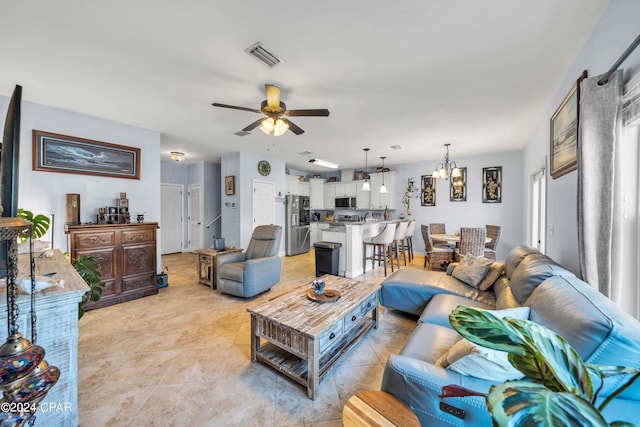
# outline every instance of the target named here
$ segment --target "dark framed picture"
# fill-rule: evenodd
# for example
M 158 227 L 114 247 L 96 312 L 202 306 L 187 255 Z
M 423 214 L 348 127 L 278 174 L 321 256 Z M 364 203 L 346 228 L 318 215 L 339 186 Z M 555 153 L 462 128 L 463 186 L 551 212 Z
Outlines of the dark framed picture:
M 225 194 L 228 195 L 234 195 L 235 193 L 235 177 L 233 176 L 226 176 L 225 179 Z
M 460 172 L 460 176 L 456 177 L 451 176 L 450 189 L 450 201 L 457 202 L 462 201 L 466 201 L 467 195 L 467 167 L 459 167 Z
M 33 158 L 32 169 L 37 171 L 79 174 L 135 179 L 140 179 L 140 149 L 136 148 L 52 133 L 37 130 L 33 130 Z
M 422 175 L 421 178 L 422 185 L 421 194 L 421 206 L 436 206 L 436 179 L 429 175 Z
M 483 203 L 501 203 L 501 193 L 502 169 L 500 165 L 499 167 L 491 167 L 483 168 L 483 173 L 482 177 L 483 183 L 483 194 L 482 199 Z
M 587 77 L 586 69 L 580 76 L 553 115 L 550 120 L 550 175 L 555 179 L 567 173 L 577 169 L 578 153 L 579 117 L 580 85 L 581 81 Z

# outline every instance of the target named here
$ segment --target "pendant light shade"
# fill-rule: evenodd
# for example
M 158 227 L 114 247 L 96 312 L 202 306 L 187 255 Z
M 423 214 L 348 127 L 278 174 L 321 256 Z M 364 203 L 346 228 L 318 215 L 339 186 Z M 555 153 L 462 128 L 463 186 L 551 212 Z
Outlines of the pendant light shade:
M 384 175 L 384 160 L 387 158 L 385 157 L 380 157 L 382 160 L 382 174 L 383 182 L 379 190 L 380 193 L 387 193 L 387 188 L 385 184 Z
M 369 148 L 366 148 L 362 150 L 366 151 L 365 152 L 365 170 L 364 175 L 365 173 L 365 179 L 362 186 L 362 191 L 370 191 L 371 189 L 369 181 L 368 172 L 368 154 Z

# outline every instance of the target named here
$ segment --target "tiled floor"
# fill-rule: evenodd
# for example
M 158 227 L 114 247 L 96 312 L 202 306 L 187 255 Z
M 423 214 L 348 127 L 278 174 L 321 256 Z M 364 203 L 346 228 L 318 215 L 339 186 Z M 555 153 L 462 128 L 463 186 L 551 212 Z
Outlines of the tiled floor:
M 169 268 L 169 286 L 160 290 L 158 295 L 87 312 L 80 322 L 79 355 L 79 419 L 82 426 L 341 426 L 341 409 L 350 396 L 363 390 L 380 388 L 384 365 L 389 355 L 399 351 L 415 326 L 416 319 L 388 310 L 381 314 L 379 329 L 373 330 L 321 383 L 316 401 L 309 400 L 303 387 L 263 365 L 251 363 L 249 316 L 245 308 L 309 282 L 314 278 L 314 253 L 283 258 L 282 281 L 269 292 L 248 300 L 228 296 L 197 283 L 197 257 L 190 253 L 163 256 L 163 264 Z M 384 279 L 381 267 L 357 279 L 378 284 Z M 422 268 L 423 258 L 417 256 L 407 268 Z

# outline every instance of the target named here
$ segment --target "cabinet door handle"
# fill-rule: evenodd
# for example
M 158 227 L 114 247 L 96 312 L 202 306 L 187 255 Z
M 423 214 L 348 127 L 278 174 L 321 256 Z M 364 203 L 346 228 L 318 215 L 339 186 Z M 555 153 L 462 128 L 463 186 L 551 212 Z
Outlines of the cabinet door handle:
M 335 333 L 331 333 L 329 337 L 330 340 L 334 338 L 335 338 Z
M 368 302 L 367 304 L 367 308 L 370 308 L 372 304 L 370 303 L 372 302 Z
M 356 320 L 357 318 L 356 314 L 355 316 L 354 314 L 351 319 L 352 322 Z

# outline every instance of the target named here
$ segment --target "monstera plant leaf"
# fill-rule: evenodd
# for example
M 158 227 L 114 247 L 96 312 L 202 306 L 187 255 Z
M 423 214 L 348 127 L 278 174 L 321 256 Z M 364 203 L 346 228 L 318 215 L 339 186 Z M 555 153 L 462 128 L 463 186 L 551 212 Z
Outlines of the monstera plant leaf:
M 561 337 L 547 328 L 530 321 L 509 318 L 498 319 L 489 312 L 462 306 L 458 306 L 450 315 L 450 322 L 453 328 L 470 341 L 488 348 L 509 352 L 509 362 L 528 377 L 554 391 L 567 392 L 580 396 L 588 401 L 592 401 L 594 394 L 593 384 L 587 368 L 573 348 Z
M 30 211 L 22 209 L 18 209 L 18 217 L 19 217 L 31 222 L 33 224 L 32 229 L 32 239 L 38 239 L 44 236 L 48 230 L 50 225 L 50 221 L 49 217 L 41 214 L 35 215 Z
M 492 387 L 487 397 L 487 403 L 495 424 L 499 426 L 528 425 L 545 427 L 558 426 L 578 426 L 582 427 L 599 426 L 605 427 L 610 425 L 595 408 L 587 401 L 581 397 L 569 392 L 554 392 L 548 389 L 544 385 L 525 381 L 515 381 L 497 385 Z

